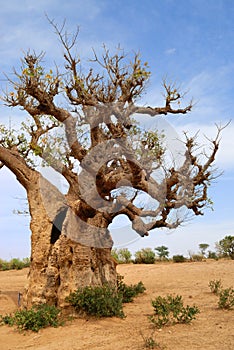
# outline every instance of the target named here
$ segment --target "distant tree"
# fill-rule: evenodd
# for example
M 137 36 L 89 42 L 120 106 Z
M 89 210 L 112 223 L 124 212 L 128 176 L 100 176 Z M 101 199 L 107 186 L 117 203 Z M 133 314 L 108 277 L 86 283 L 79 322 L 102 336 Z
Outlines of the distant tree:
M 111 255 L 118 264 L 119 262 L 119 257 L 117 248 L 113 248 L 111 252 Z
M 210 251 L 208 251 L 208 257 L 207 255 L 208 259 L 213 259 L 218 260 L 218 256 L 217 256 L 216 252 Z
M 221 240 L 217 243 L 216 244 L 216 249 L 219 255 L 223 256 L 224 257 L 230 257 L 233 261 L 234 259 L 234 236 L 228 235 L 230 236 L 226 236 Z
M 166 260 L 168 258 L 169 254 L 168 247 L 161 245 L 163 246 L 159 246 L 154 249 L 157 251 L 157 255 L 158 255 L 160 260 Z
M 121 248 L 123 249 L 119 249 L 118 252 L 118 260 L 123 263 L 130 263 L 131 261 L 132 254 L 131 253 L 127 248 Z
M 202 261 L 204 256 L 201 254 L 194 254 L 190 257 L 190 261 L 197 262 Z
M 202 243 L 200 245 L 199 243 L 199 248 L 201 253 L 204 258 L 205 256 L 207 248 L 208 250 L 209 244 L 203 243 Z
M 154 264 L 155 260 L 155 255 L 154 251 L 150 248 L 144 248 L 135 253 L 135 263 L 142 264 Z

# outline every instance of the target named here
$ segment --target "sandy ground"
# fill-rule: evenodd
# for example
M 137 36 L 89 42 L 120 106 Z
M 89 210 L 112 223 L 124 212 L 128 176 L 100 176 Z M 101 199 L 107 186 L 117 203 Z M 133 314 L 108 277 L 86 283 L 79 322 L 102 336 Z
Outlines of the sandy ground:
M 124 276 L 126 284 L 136 283 L 142 280 L 146 288 L 146 293 L 136 298 L 134 302 L 125 306 L 124 311 L 126 315 L 125 319 L 112 318 L 108 319 L 77 319 L 69 321 L 64 327 L 43 329 L 39 333 L 27 332 L 23 334 L 18 333 L 15 329 L 5 326 L 0 326 L 0 350 L 21 350 L 25 349 L 42 350 L 93 350 L 97 349 L 108 350 L 131 350 L 144 349 L 143 337 L 153 336 L 156 342 L 170 350 L 201 350 L 205 349 L 230 350 L 234 349 L 234 310 L 226 311 L 217 308 L 218 298 L 210 292 L 208 285 L 210 280 L 221 279 L 225 287 L 234 286 L 234 261 L 207 261 L 203 262 L 177 264 L 173 263 L 158 263 L 154 265 L 121 265 L 117 268 L 119 273 Z M 164 296 L 170 293 L 182 295 L 185 303 L 191 305 L 196 304 L 201 312 L 190 325 L 176 325 L 164 328 L 153 332 L 147 316 L 154 312 L 150 301 L 158 295 Z M 27 269 L 23 270 L 0 272 L 0 314 L 8 313 L 16 309 L 17 292 L 22 291 L 27 277 Z

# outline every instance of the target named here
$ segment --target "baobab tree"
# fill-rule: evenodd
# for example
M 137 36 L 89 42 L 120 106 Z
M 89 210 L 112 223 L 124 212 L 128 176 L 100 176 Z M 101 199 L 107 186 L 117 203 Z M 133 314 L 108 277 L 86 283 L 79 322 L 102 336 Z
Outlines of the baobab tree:
M 141 62 L 139 54 L 125 55 L 121 49 L 112 54 L 105 47 L 101 56 L 95 53 L 89 70 L 83 69 L 79 58 L 76 54 L 78 32 L 71 38 L 62 25 L 61 29 L 51 21 L 64 49 L 64 69 L 47 70 L 44 64 L 44 54 L 26 53 L 19 71 L 14 70 L 14 78 L 8 78 L 9 86 L 2 98 L 6 106 L 23 109 L 29 115 L 18 131 L 1 126 L 0 153 L 0 166 L 9 168 L 15 175 L 17 180 L 26 190 L 30 216 L 31 242 L 31 263 L 27 286 L 23 298 L 25 307 L 40 303 L 47 303 L 65 307 L 67 296 L 78 287 L 88 285 L 101 285 L 107 282 L 116 284 L 116 264 L 110 255 L 113 243 L 108 227 L 118 215 L 123 214 L 127 216 L 137 234 L 143 237 L 156 228 L 177 228 L 184 219 L 175 213 L 184 206 L 194 215 L 202 215 L 209 202 L 207 190 L 214 176 L 214 172 L 212 167 L 219 145 L 220 127 L 211 143 L 210 154 L 202 158 L 197 152 L 196 138 L 185 134 L 183 162 L 179 165 L 168 166 L 165 160 L 166 149 L 160 133 L 156 130 L 143 130 L 135 121 L 135 117 L 148 115 L 153 118 L 160 116 L 186 114 L 192 110 L 192 102 L 183 107 L 182 95 L 175 86 L 164 82 L 165 94 L 165 104 L 160 107 L 139 105 L 139 102 L 150 76 L 148 64 Z M 65 194 L 54 181 L 49 181 L 43 174 L 42 167 L 48 167 L 65 180 L 67 187 Z M 139 198 L 143 194 L 152 200 L 150 206 L 145 206 Z M 160 170 L 161 177 L 153 176 Z

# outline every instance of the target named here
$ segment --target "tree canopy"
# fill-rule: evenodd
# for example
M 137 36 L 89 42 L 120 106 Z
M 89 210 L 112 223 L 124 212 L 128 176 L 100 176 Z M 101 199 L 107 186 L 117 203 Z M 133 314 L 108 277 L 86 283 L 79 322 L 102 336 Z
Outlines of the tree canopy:
M 216 248 L 218 252 L 221 256 L 228 257 L 230 257 L 233 261 L 234 259 L 234 236 L 228 235 L 226 236 L 216 244 Z
M 161 246 L 159 246 L 154 249 L 157 251 L 157 255 L 158 255 L 160 260 L 166 260 L 168 258 L 169 254 L 169 252 L 168 247 L 167 247 L 163 245 Z
M 94 51 L 88 70 L 82 63 L 77 52 L 77 32 L 71 36 L 65 29 L 50 21 L 58 36 L 64 50 L 64 69 L 57 67 L 48 70 L 44 64 L 45 54 L 28 51 L 22 61 L 22 65 L 19 71 L 14 70 L 14 78 L 8 78 L 9 87 L 2 98 L 6 106 L 22 109 L 27 112 L 29 117 L 21 126 L 19 130 L 10 130 L 4 126 L 0 126 L 0 157 L 1 167 L 6 166 L 15 174 L 19 182 L 27 189 L 30 185 L 30 175 L 41 171 L 39 165 L 51 167 L 65 179 L 68 188 L 62 199 L 78 218 L 87 224 L 101 229 L 108 226 L 117 215 L 125 214 L 132 223 L 132 228 L 141 236 L 145 236 L 153 229 L 162 227 L 175 228 L 185 220 L 177 214 L 179 209 L 185 207 L 194 215 L 203 215 L 203 209 L 209 206 L 210 202 L 207 190 L 215 176 L 213 165 L 219 146 L 221 128 L 218 128 L 216 138 L 210 141 L 210 153 L 205 155 L 197 151 L 196 136 L 190 137 L 185 133 L 183 161 L 179 166 L 168 166 L 166 159 L 166 147 L 163 141 L 163 135 L 156 130 L 144 130 L 135 122 L 135 117 L 147 115 L 153 118 L 160 116 L 186 114 L 192 110 L 192 102 L 183 107 L 183 95 L 175 85 L 163 82 L 165 93 L 165 104 L 157 107 L 140 105 L 139 101 L 146 88 L 151 74 L 147 62 L 142 62 L 139 54 L 126 55 L 119 47 L 113 55 L 105 46 L 100 56 Z M 142 193 L 151 198 L 151 205 L 147 207 L 139 198 Z M 154 176 L 159 170 L 164 175 L 159 180 Z M 41 181 L 41 191 L 43 195 L 43 187 L 46 182 Z M 49 212 L 50 201 L 46 206 Z

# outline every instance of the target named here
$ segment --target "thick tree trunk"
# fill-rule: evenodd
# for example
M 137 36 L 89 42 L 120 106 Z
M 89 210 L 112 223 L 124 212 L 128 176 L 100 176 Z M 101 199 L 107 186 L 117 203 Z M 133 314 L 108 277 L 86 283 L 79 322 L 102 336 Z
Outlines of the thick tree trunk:
M 95 226 L 88 225 L 80 220 L 73 213 L 64 203 L 64 197 L 54 188 L 48 184 L 42 186 L 40 181 L 45 181 L 41 177 L 39 182 L 37 180 L 28 192 L 28 198 L 31 217 L 31 263 L 27 286 L 23 298 L 23 305 L 28 308 L 35 304 L 47 303 L 63 308 L 68 305 L 65 300 L 68 295 L 79 287 L 90 285 L 101 285 L 107 282 L 116 283 L 116 264 L 114 260 L 111 256 L 111 240 L 108 234 L 108 230 L 104 227 L 98 230 Z M 100 227 L 100 217 L 92 219 L 94 224 L 95 220 L 99 220 Z M 93 238 L 95 229 L 97 234 Z

